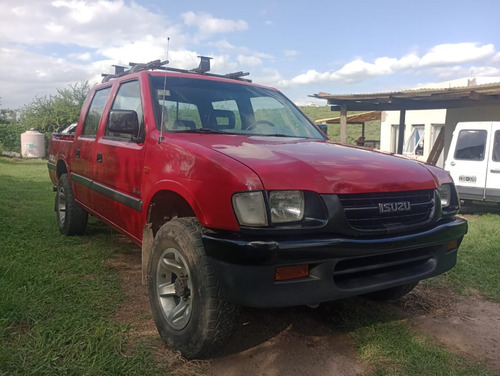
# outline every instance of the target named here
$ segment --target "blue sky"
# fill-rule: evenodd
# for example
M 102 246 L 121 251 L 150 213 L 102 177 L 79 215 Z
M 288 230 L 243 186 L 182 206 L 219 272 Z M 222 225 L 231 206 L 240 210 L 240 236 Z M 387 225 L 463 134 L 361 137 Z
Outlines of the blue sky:
M 54 94 L 57 89 L 84 80 L 97 83 L 102 72 L 112 72 L 111 64 L 125 64 L 166 58 L 168 37 L 170 38 L 169 59 L 174 67 L 193 68 L 198 64 L 197 55 L 212 56 L 212 72 L 249 71 L 254 82 L 277 87 L 299 105 L 313 101 L 309 95 L 321 92 L 336 94 L 381 92 L 403 90 L 421 85 L 467 77 L 500 77 L 500 0 L 458 1 L 391 1 L 387 0 L 309 1 L 255 0 L 251 2 L 225 1 L 111 0 L 0 0 L 0 108 L 20 108 L 36 97 Z

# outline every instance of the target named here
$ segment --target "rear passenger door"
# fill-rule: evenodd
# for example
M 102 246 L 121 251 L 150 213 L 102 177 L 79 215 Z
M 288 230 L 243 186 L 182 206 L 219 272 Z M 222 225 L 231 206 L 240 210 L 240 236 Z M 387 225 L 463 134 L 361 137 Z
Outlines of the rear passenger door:
M 94 186 L 98 192 L 96 210 L 117 227 L 139 239 L 142 231 L 141 219 L 142 201 L 142 194 L 141 189 L 143 170 L 143 162 L 145 146 L 144 118 L 140 84 L 139 80 L 131 80 L 120 84 L 113 100 L 110 110 L 132 110 L 137 114 L 139 125 L 139 132 L 134 135 L 109 132 L 109 114 L 103 124 L 104 128 L 97 141 L 95 153 L 96 161 Z
M 493 201 L 500 202 L 500 123 L 496 122 L 491 125 L 490 150 L 492 151 L 489 153 L 487 171 L 485 196 L 487 201 Z
M 95 145 L 98 131 L 100 124 L 104 121 L 103 116 L 111 90 L 111 86 L 95 91 L 89 107 L 83 110 L 85 112 L 83 126 L 77 130 L 73 145 L 71 160 L 71 179 L 75 196 L 80 203 L 92 209 L 95 194 L 92 191 L 92 183 L 94 176 Z

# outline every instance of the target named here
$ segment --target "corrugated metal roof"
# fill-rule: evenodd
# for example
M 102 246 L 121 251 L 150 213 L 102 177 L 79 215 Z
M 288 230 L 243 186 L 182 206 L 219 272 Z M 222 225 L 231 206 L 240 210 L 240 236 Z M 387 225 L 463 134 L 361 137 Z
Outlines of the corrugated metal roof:
M 347 115 L 347 123 L 356 124 L 368 122 L 368 121 L 381 120 L 381 111 L 371 111 L 367 112 L 358 114 Z M 327 122 L 325 123 L 336 124 L 340 122 L 341 117 L 335 117 L 333 118 L 319 119 L 314 122 L 318 123 L 322 123 Z
M 455 87 L 443 89 L 428 89 L 428 88 L 408 90 L 395 92 L 360 94 L 335 94 L 321 93 L 313 95 L 314 97 L 327 100 L 329 105 L 336 106 L 346 105 L 349 110 L 391 110 L 414 109 L 428 109 L 445 108 L 468 107 L 492 104 L 500 104 L 500 83 L 487 84 L 461 87 Z

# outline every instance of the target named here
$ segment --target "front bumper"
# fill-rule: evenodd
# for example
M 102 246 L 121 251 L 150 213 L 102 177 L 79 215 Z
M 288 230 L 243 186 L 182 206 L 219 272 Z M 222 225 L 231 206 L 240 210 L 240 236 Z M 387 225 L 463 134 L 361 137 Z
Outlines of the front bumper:
M 431 229 L 411 234 L 390 237 L 369 239 L 330 237 L 292 237 L 263 240 L 236 238 L 221 235 L 205 234 L 203 240 L 205 251 L 211 257 L 220 287 L 227 298 L 235 303 L 255 307 L 279 307 L 318 303 L 367 293 L 432 277 L 450 270 L 456 263 L 458 247 L 467 231 L 467 223 L 465 219 L 457 217 Z M 309 264 L 309 277 L 275 282 L 275 267 L 300 264 Z

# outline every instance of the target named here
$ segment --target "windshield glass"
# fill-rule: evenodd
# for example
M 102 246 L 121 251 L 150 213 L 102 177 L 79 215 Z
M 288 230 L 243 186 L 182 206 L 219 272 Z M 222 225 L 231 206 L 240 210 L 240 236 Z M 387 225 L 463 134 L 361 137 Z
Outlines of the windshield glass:
M 167 77 L 165 87 L 164 76 L 151 76 L 153 105 L 157 106 L 156 111 L 158 129 L 163 118 L 163 130 L 173 132 L 221 133 L 254 135 L 264 135 L 286 137 L 314 138 L 325 139 L 322 135 L 300 111 L 285 97 L 280 93 L 276 91 L 249 85 L 208 80 L 179 77 Z

